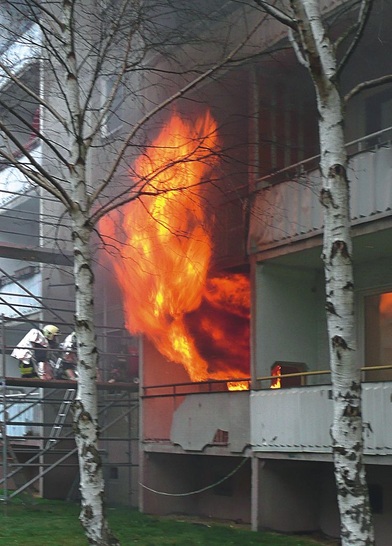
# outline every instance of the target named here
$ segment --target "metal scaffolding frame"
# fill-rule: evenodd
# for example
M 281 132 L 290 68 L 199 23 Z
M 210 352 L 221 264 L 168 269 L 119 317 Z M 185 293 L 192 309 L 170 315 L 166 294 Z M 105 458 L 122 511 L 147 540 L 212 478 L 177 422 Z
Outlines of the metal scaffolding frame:
M 0 293 L 0 424 L 0 501 L 7 502 L 24 491 L 35 491 L 37 484 L 40 493 L 48 487 L 56 470 L 77 470 L 70 409 L 75 393 L 76 383 L 60 380 L 43 381 L 10 376 L 19 375 L 15 360 L 11 365 L 10 354 L 16 343 L 30 328 L 38 328 L 50 322 L 70 333 L 74 330 L 72 322 L 74 302 L 71 292 L 62 289 L 73 286 L 72 272 L 73 258 L 70 220 L 61 203 L 53 196 L 24 177 L 11 162 L 2 160 L 0 164 L 2 176 L 0 192 Z M 130 477 L 138 463 L 138 381 L 128 373 L 111 377 L 111 365 L 120 355 L 123 363 L 129 356 L 129 365 L 136 369 L 136 356 L 130 351 L 125 354 L 115 342 L 119 339 L 134 348 L 123 326 L 109 327 L 96 321 L 97 343 L 100 355 L 100 377 L 98 381 L 99 404 L 100 446 L 104 470 L 114 483 L 116 470 L 126 469 Z M 26 145 L 35 163 L 41 161 L 43 143 L 33 131 Z M 28 124 L 34 124 L 39 103 L 27 105 L 22 94 L 22 108 Z M 26 77 L 34 76 L 31 87 L 39 93 L 39 80 L 36 76 L 36 59 L 24 66 Z M 136 493 L 138 487 L 136 482 L 128 488 Z M 114 332 L 120 332 L 118 339 Z
M 45 496 L 45 490 L 50 489 L 51 475 L 56 471 L 66 471 L 74 476 L 67 491 L 63 491 L 63 498 L 70 499 L 76 496 L 78 481 L 77 449 L 73 439 L 72 420 L 70 409 L 76 394 L 77 382 L 53 379 L 48 381 L 11 377 L 7 376 L 6 357 L 14 347 L 7 345 L 7 318 L 3 317 L 1 328 L 2 373 L 0 379 L 0 501 L 7 502 L 24 492 Z M 108 372 L 104 370 L 103 377 L 106 381 L 97 380 L 100 435 L 99 445 L 105 477 L 113 481 L 121 468 L 128 484 L 128 504 L 137 505 L 137 483 L 132 483 L 137 466 L 139 387 L 137 378 L 128 378 L 128 382 L 108 382 Z M 114 359 L 121 354 L 109 353 L 100 353 L 104 360 Z M 9 322 L 18 323 L 24 320 L 11 318 Z M 30 322 L 27 316 L 24 321 Z M 110 448 L 114 443 L 115 449 Z M 113 428 L 118 430 L 112 433 Z
M 35 381 L 36 387 L 25 386 L 26 380 L 9 380 L 3 377 L 1 387 L 2 419 L 0 423 L 0 441 L 2 453 L 1 458 L 0 501 L 8 502 L 25 491 L 33 493 L 35 484 L 39 483 L 38 492 L 42 487 L 42 480 L 46 475 L 50 483 L 50 472 L 58 468 L 72 468 L 76 475 L 64 498 L 70 499 L 74 494 L 75 482 L 78 478 L 77 463 L 71 460 L 76 454 L 77 450 L 73 440 L 72 424 L 69 411 L 76 392 L 76 383 L 64 381 L 53 381 L 47 382 L 35 380 L 27 381 L 30 384 Z M 139 465 L 133 461 L 135 454 L 131 447 L 132 442 L 138 442 L 137 425 L 137 414 L 132 421 L 132 414 L 137 413 L 139 401 L 137 384 L 106 384 L 102 383 L 98 385 L 99 401 L 100 444 L 104 470 L 121 466 L 127 468 L 129 481 L 132 468 Z M 20 435 L 7 435 L 8 427 L 26 427 L 26 422 L 23 418 L 23 414 L 37 406 L 43 416 L 42 420 L 27 422 L 31 429 Z M 124 447 L 123 452 L 127 460 L 120 462 L 111 460 L 111 451 L 109 446 L 110 442 L 122 443 Z M 125 419 L 124 435 L 111 435 L 111 428 Z M 55 415 L 53 422 L 45 419 L 45 406 L 49 406 Z M 136 504 L 135 499 L 129 498 L 129 504 Z M 62 447 L 64 440 L 68 446 L 72 442 L 71 447 Z M 31 451 L 27 459 L 22 456 Z M 9 416 L 15 408 L 14 416 Z M 130 496 L 132 491 L 132 484 L 130 484 Z
M 67 221 L 62 215 L 49 211 L 57 202 L 53 197 L 30 186 L 3 199 L 0 208 L 0 217 L 14 220 L 0 226 L 0 231 L 5 230 L 12 242 L 0 242 L 0 314 L 0 369 L 0 501 L 7 502 L 24 492 L 45 496 L 57 473 L 72 475 L 64 495 L 68 498 L 76 493 L 78 482 L 76 448 L 73 438 L 70 407 L 75 396 L 76 383 L 62 380 L 43 381 L 10 376 L 19 374 L 15 362 L 10 363 L 10 354 L 16 343 L 30 328 L 40 328 L 45 323 L 53 323 L 66 333 L 74 330 L 72 322 L 73 310 L 72 300 L 65 299 L 64 290 L 69 275 L 69 286 L 71 286 L 73 258 L 69 245 L 70 233 Z M 99 444 L 106 481 L 111 482 L 114 496 L 117 475 L 119 489 L 128 483 L 129 494 L 123 491 L 123 499 L 133 505 L 137 505 L 138 427 L 138 378 L 127 373 L 112 378 L 111 370 L 117 360 L 123 362 L 129 357 L 136 369 L 135 356 L 131 350 L 128 354 L 121 353 L 121 344 L 136 349 L 124 326 L 114 327 L 96 323 L 100 363 L 98 385 L 100 440 Z M 67 278 L 62 280 L 61 289 L 57 292 L 55 284 L 51 284 L 52 291 L 43 296 L 29 285 L 29 280 L 41 272 L 43 267 L 48 275 L 48 269 L 59 270 Z M 58 240 L 57 229 L 62 229 L 63 238 Z M 16 260 L 19 264 L 8 266 L 8 260 Z M 50 209 L 42 211 L 42 204 L 48 205 Z

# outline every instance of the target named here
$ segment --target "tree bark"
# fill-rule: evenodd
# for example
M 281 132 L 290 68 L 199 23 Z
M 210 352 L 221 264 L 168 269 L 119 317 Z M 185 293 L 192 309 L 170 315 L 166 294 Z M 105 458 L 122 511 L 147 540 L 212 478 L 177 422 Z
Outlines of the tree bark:
M 86 533 L 89 544 L 96 546 L 119 546 L 120 542 L 114 537 L 109 528 L 104 513 L 104 483 L 101 458 L 98 448 L 99 429 L 98 424 L 98 406 L 96 381 L 97 377 L 97 352 L 93 319 L 93 294 L 94 278 L 91 266 L 90 241 L 91 229 L 86 224 L 84 215 L 78 211 L 73 214 L 74 270 L 76 293 L 76 301 L 75 330 L 78 343 L 78 386 L 77 397 L 73 405 L 75 438 L 78 450 L 82 504 L 80 519 Z
M 95 546 L 121 546 L 110 530 L 104 512 L 104 483 L 101 458 L 98 447 L 99 428 L 98 424 L 97 367 L 98 356 L 94 322 L 94 279 L 90 249 L 92 227 L 89 221 L 91 205 L 88 194 L 86 162 L 88 147 L 84 139 L 84 132 L 86 128 L 80 98 L 80 81 L 74 30 L 75 6 L 71 0 L 63 0 L 63 57 L 62 61 L 65 69 L 65 94 L 67 98 L 68 136 L 70 160 L 68 164 L 72 201 L 70 212 L 72 227 L 72 237 L 74 257 L 75 307 L 75 330 L 78 348 L 78 383 L 77 396 L 73 406 L 74 419 L 73 424 L 78 453 L 82 510 L 80 516 L 89 544 Z
M 324 209 L 324 234 L 323 255 L 326 289 L 326 305 L 333 393 L 333 422 L 331 431 L 337 493 L 341 524 L 341 536 L 342 546 L 370 546 L 375 544 L 363 458 L 363 430 L 361 406 L 361 384 L 360 371 L 356 361 L 355 321 L 354 312 L 354 286 L 352 256 L 351 221 L 349 203 L 349 183 L 347 177 L 347 157 L 344 140 L 342 100 L 338 86 L 337 67 L 334 49 L 322 22 L 319 0 L 290 0 L 298 25 L 299 42 L 316 90 L 319 116 L 319 128 L 322 178 L 323 182 L 320 199 Z

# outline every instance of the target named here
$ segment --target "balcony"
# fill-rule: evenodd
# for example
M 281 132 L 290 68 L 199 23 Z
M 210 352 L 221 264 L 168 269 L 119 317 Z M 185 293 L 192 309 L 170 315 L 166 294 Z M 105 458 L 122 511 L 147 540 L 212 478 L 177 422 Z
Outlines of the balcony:
M 199 383 L 186 383 L 175 385 L 166 385 L 143 388 L 143 441 L 145 451 L 166 452 L 201 452 L 225 454 L 241 454 L 249 444 L 249 391 L 228 392 L 226 381 Z
M 250 425 L 251 443 L 255 452 L 269 453 L 275 452 L 331 454 L 331 445 L 330 428 L 332 423 L 333 413 L 332 391 L 329 385 L 300 388 L 253 391 L 250 396 Z M 364 455 L 392 455 L 392 435 L 391 418 L 392 382 L 363 383 Z
M 318 158 L 315 157 L 278 172 L 259 181 L 250 218 L 249 252 L 254 253 L 266 250 L 270 248 L 318 235 L 323 231 L 323 212 L 319 200 L 321 185 L 321 177 L 318 168 Z M 349 156 L 348 176 L 350 181 L 352 221 L 353 226 L 391 216 L 392 202 L 392 186 L 391 182 L 392 172 L 392 127 L 348 144 L 347 149 Z

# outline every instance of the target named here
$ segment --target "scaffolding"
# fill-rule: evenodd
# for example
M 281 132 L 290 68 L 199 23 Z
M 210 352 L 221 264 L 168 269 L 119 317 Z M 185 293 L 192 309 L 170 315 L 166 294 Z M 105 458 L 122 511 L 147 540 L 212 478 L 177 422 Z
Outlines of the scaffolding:
M 25 327 L 22 319 L 8 319 L 3 316 L 1 331 L 2 372 L 0 380 L 0 501 L 8 502 L 23 493 L 30 495 L 69 500 L 78 498 L 78 487 L 79 479 L 77 450 L 73 435 L 71 407 L 77 391 L 77 382 L 63 379 L 44 380 L 15 377 L 8 372 L 7 362 L 14 345 L 7 344 L 7 322 L 12 329 Z M 97 383 L 98 397 L 98 414 L 100 431 L 99 448 L 102 460 L 108 502 L 113 502 L 137 506 L 138 472 L 138 426 L 139 388 L 137 376 L 124 373 L 122 377 L 113 378 L 113 362 L 118 373 L 119 362 L 124 366 L 129 366 L 123 353 L 106 353 L 101 351 L 101 368 Z M 105 338 L 105 331 L 102 327 L 100 331 L 101 338 Z
M 24 492 L 49 498 L 62 498 L 70 500 L 76 498 L 78 479 L 77 449 L 74 441 L 70 408 L 76 392 L 76 385 L 66 381 L 19 380 L 2 378 L 0 437 L 2 473 L 0 481 L 1 501 L 7 502 Z M 128 483 L 127 494 L 122 495 L 124 504 L 136 505 L 137 482 L 132 483 L 137 473 L 137 458 L 138 386 L 134 384 L 106 384 L 102 383 L 98 385 L 99 400 L 98 405 L 100 432 L 100 440 L 99 444 L 106 481 L 121 480 Z M 119 498 L 118 490 L 115 495 L 117 503 Z
M 4 96 L 14 97 L 10 117 L 4 113 L 10 108 L 2 108 L 9 132 L 16 134 L 26 154 L 10 142 L 10 155 L 15 161 L 2 158 L 0 165 L 0 312 L 1 319 L 0 330 L 0 500 L 6 502 L 23 493 L 67 497 L 77 494 L 78 472 L 76 449 L 72 431 L 72 407 L 77 385 L 74 381 L 58 380 L 45 381 L 21 378 L 16 360 L 12 360 L 11 351 L 30 328 L 40 328 L 45 324 L 56 324 L 65 334 L 73 331 L 75 292 L 73 273 L 73 250 L 70 218 L 61 202 L 36 184 L 25 174 L 28 169 L 35 171 L 37 165 L 51 162 L 47 155 L 47 138 L 40 139 L 40 101 L 30 98 L 40 96 L 42 89 L 37 53 L 7 38 L 3 45 L 2 55 L 17 55 L 16 79 L 20 77 L 21 86 L 14 78 L 2 82 L 1 90 Z M 100 358 L 98 386 L 98 403 L 100 434 L 99 447 L 101 453 L 107 492 L 119 502 L 137 505 L 138 431 L 138 410 L 137 351 L 123 325 L 121 300 L 114 303 L 110 294 L 100 307 L 94 319 Z M 133 353 L 124 353 L 118 339 L 133 347 Z M 133 373 L 127 373 L 122 366 L 127 358 Z M 99 244 L 94 241 L 94 257 L 98 263 Z M 27 34 L 29 43 L 36 30 L 33 25 Z M 27 86 L 33 92 L 28 101 L 26 93 Z M 23 172 L 14 166 L 17 162 L 24 165 Z M 9 139 L 3 133 L 2 146 Z M 104 291 L 97 287 L 100 297 Z
M 0 231 L 2 238 L 0 245 L 0 369 L 0 501 L 8 502 L 22 494 L 37 495 L 49 498 L 75 498 L 78 494 L 78 465 L 76 445 L 73 436 L 71 407 L 76 394 L 77 383 L 65 380 L 44 380 L 19 378 L 18 362 L 10 356 L 13 349 L 31 328 L 40 328 L 49 322 L 58 326 L 64 335 L 73 331 L 74 301 L 73 259 L 69 219 L 58 201 L 47 193 L 29 183 L 22 183 L 15 174 L 12 165 L 2 164 L 0 168 L 1 181 L 0 202 Z M 95 318 L 95 323 L 100 360 L 97 384 L 100 435 L 99 444 L 108 499 L 122 504 L 137 505 L 138 473 L 138 365 L 137 342 L 125 330 L 119 304 L 114 317 L 112 300 L 103 302 Z M 34 142 L 34 151 L 41 154 L 41 144 L 38 140 Z M 5 183 L 16 178 L 13 184 Z

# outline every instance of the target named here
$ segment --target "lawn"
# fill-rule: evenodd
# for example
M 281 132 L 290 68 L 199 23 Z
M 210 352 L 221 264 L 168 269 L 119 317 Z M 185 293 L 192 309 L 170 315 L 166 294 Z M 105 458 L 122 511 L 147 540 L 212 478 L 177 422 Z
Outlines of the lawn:
M 136 545 L 141 546 L 213 546 L 217 545 L 234 546 L 315 546 L 323 543 L 304 537 L 289 536 L 272 533 L 255 533 L 236 525 L 194 521 L 181 521 L 181 517 L 175 518 L 161 518 L 144 515 L 135 510 L 120 507 L 108 509 L 108 516 L 111 528 L 124 546 Z M 0 505 L 0 546 L 88 546 L 78 519 L 79 508 L 77 504 L 60 501 L 48 501 L 35 499 L 24 503 L 20 502 Z

